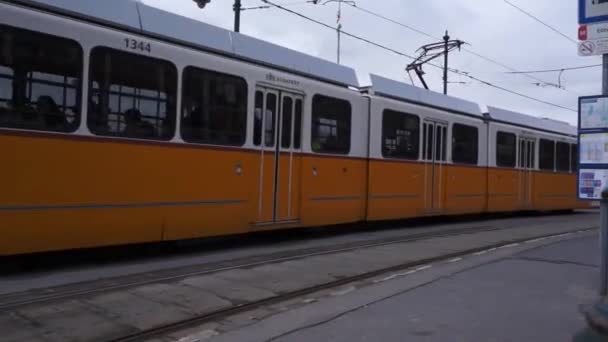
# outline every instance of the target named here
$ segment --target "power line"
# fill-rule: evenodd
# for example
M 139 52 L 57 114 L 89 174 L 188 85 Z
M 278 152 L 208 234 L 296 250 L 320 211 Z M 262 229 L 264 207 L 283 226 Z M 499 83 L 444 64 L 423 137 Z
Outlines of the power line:
M 345 31 L 341 31 L 341 33 L 352 38 L 356 39 L 383 49 L 390 51 L 394 53 L 411 59 L 416 59 L 412 56 L 389 47 L 372 41 L 368 39 L 355 35 Z M 285 11 L 305 19 L 315 23 L 323 26 L 332 30 L 336 30 L 335 27 L 297 12 L 274 3 L 268 0 L 260 0 L 263 2 Z
M 579 43 L 573 39 L 560 31 L 554 27 L 546 23 L 537 17 L 518 6 L 507 0 L 503 0 L 504 2 L 513 7 L 527 16 L 531 18 L 558 34 L 571 42 L 575 44 Z
M 415 28 L 411 26 L 395 20 L 378 13 L 369 10 L 356 5 L 348 4 L 352 7 L 358 10 L 366 13 L 373 16 L 377 17 L 408 29 L 417 33 L 436 40 L 441 40 L 442 38 L 434 36 L 428 33 Z
M 462 75 L 485 85 L 491 87 L 519 96 L 524 98 L 551 106 L 555 107 L 574 112 L 578 112 L 577 110 L 553 103 L 540 99 L 529 96 L 494 84 L 490 82 L 480 79 L 471 75 L 467 73 L 462 73 Z
M 297 1 L 291 2 L 281 3 L 282 6 L 293 6 L 298 5 L 307 4 L 311 2 L 312 1 L 309 0 L 305 1 Z M 264 9 L 268 9 L 272 8 L 272 6 L 266 5 L 261 5 L 263 6 L 245 7 L 241 8 L 241 11 L 251 10 Z
M 556 84 L 549 82 L 525 73 L 524 72 L 520 72 L 516 69 L 503 63 L 489 57 L 480 54 L 471 49 L 464 47 L 463 50 L 473 55 L 486 61 L 504 68 L 513 72 L 518 72 L 526 77 L 541 83 L 558 88 L 559 88 Z M 387 21 L 410 30 L 424 36 L 437 40 L 442 40 L 440 38 L 406 24 L 390 18 L 383 15 L 364 8 L 356 5 L 352 5 L 350 6 L 358 10 Z
M 604 65 L 600 64 L 594 64 L 596 65 L 591 65 L 574 67 L 570 67 L 558 69 L 539 70 L 529 71 L 525 71 L 507 72 L 510 74 L 515 74 L 524 73 L 528 74 L 537 73 L 541 73 L 560 72 L 572 70 L 576 70 L 592 68 L 601 67 Z
M 519 96 L 541 103 L 570 111 L 577 112 L 577 110 L 539 99 L 499 86 L 487 81 L 474 77 L 467 72 L 461 71 L 457 69 L 449 68 L 450 72 L 465 76 L 469 78 L 477 81 L 485 85 Z M 384 45 L 374 42 L 370 40 L 342 30 L 342 34 L 380 48 L 394 53 L 401 56 L 414 60 L 415 58 L 410 55 Z M 267 0 L 260 0 L 263 2 L 282 10 L 292 14 L 330 29 L 334 30 L 336 29 L 332 26 L 315 19 Z M 427 63 L 436 68 L 443 69 L 443 67 L 432 63 Z

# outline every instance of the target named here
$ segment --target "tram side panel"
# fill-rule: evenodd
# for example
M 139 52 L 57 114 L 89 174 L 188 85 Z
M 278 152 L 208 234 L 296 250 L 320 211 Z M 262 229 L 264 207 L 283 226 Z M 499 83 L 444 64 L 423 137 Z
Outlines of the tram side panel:
M 448 159 L 450 164 L 446 166 L 444 183 L 445 201 L 445 212 L 449 214 L 463 214 L 482 213 L 487 210 L 488 179 L 487 158 L 487 125 L 480 119 L 455 115 L 451 115 L 451 123 L 449 131 L 448 148 Z
M 543 133 L 538 135 L 537 152 L 537 166 L 538 172 L 534 172 L 533 185 L 533 207 L 537 210 L 554 210 L 573 209 L 577 207 L 576 182 L 576 175 L 572 169 L 571 158 L 575 158 L 571 151 L 576 148 L 572 138 Z
M 369 160 L 368 195 L 367 219 L 371 221 L 392 220 L 424 216 L 426 212 L 425 201 L 431 201 L 431 196 L 426 193 L 432 181 L 433 166 L 425 163 L 421 152 L 423 136 L 422 131 L 422 118 L 417 107 L 394 100 L 374 96 L 369 98 L 370 103 Z
M 306 120 L 303 126 L 303 155 L 301 161 L 301 196 L 302 214 L 301 225 L 306 226 L 320 226 L 365 221 L 367 182 L 367 100 L 350 90 L 329 86 L 319 87 L 308 99 Z
M 235 162 L 241 162 L 244 169 L 254 169 L 254 159 L 250 153 L 232 152 L 117 142 L 78 140 L 58 138 L 16 136 L 3 133 L 0 138 L 0 146 L 14 152 L 2 156 L 3 171 L 0 220 L 5 232 L 0 254 L 22 253 L 181 239 L 246 232 L 249 185 L 254 183 L 253 175 L 236 175 L 234 169 Z
M 580 208 L 580 201 L 576 201 L 576 176 L 567 173 L 545 172 L 537 172 L 534 176 L 534 208 L 537 210 L 559 210 Z
M 518 169 L 518 136 L 520 129 L 507 125 L 490 122 L 488 132 L 488 212 L 512 212 L 521 210 L 526 194 L 528 188 L 526 178 L 531 178 L 532 171 Z
M 448 214 L 467 214 L 482 213 L 486 211 L 487 201 L 487 168 L 478 166 L 451 165 L 445 171 L 446 184 L 445 185 L 445 212 Z
M 202 237 L 247 232 L 255 208 L 256 165 L 255 154 L 245 148 L 186 143 L 173 136 L 172 130 L 158 122 L 177 122 L 174 117 L 158 116 L 132 131 L 134 135 L 124 128 L 129 107 L 138 106 L 131 88 L 155 89 L 166 94 L 140 101 L 148 106 L 138 108 L 142 115 L 150 116 L 150 108 L 166 108 L 169 116 L 183 114 L 176 101 L 180 90 L 182 70 L 190 65 L 227 74 L 222 76 L 245 74 L 238 63 L 216 56 L 206 55 L 150 39 L 152 51 L 133 51 L 121 43 L 126 38 L 143 39 L 133 35 L 37 12 L 2 6 L 3 33 L 15 37 L 4 42 L 19 41 L 20 34 L 41 43 L 32 45 L 47 52 L 31 56 L 51 56 L 34 64 L 27 59 L 10 59 L 4 67 L 17 71 L 9 77 L 21 78 L 20 72 L 35 71 L 66 76 L 60 84 L 54 76 L 52 86 L 66 88 L 77 94 L 71 98 L 84 98 L 79 104 L 68 103 L 71 113 L 64 103 L 70 99 L 53 92 L 47 94 L 59 105 L 63 104 L 63 115 L 77 126 L 61 132 L 30 119 L 42 105 L 41 97 L 16 96 L 10 105 L 1 104 L 2 126 L 7 127 L 0 132 L 0 146 L 5 153 L 1 157 L 0 221 L 5 232 L 0 255 Z M 137 70 L 149 65 L 154 70 L 165 70 L 164 77 L 137 78 Z M 105 68 L 103 72 L 90 72 L 83 67 L 96 65 L 91 55 L 103 56 L 104 65 L 124 68 Z M 112 85 L 110 95 L 101 95 L 107 90 L 93 89 L 103 82 L 89 82 L 89 76 L 95 79 L 105 76 Z M 105 126 L 95 126 L 97 122 L 93 114 L 112 109 L 113 122 L 108 115 Z M 70 65 L 82 69 L 67 73 L 67 68 L 54 67 L 53 60 L 73 60 Z M 21 88 L 28 82 L 11 82 L 13 94 L 30 94 Z M 155 126 L 154 133 L 158 137 L 137 136 L 138 132 Z M 81 54 L 80 59 L 60 58 L 62 53 Z M 163 88 L 149 88 L 157 81 Z M 12 53 L 12 46 L 7 46 L 3 50 Z M 226 84 L 236 90 L 232 94 L 239 93 L 238 87 Z M 134 77 L 120 77 L 124 72 Z M 118 95 L 125 101 L 114 101 Z M 100 131 L 93 135 L 89 129 Z M 56 125 L 58 120 L 48 121 Z
M 386 160 L 372 159 L 369 163 L 369 191 L 368 198 L 369 202 L 368 213 L 368 219 L 372 221 L 377 220 L 391 220 L 409 218 L 425 215 L 425 208 L 424 204 L 425 196 L 425 178 L 424 164 L 420 162 L 410 162 Z

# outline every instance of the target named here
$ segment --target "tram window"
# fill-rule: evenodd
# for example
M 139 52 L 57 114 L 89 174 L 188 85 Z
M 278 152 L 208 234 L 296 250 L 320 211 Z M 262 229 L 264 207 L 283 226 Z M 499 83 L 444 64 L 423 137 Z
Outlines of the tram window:
M 301 99 L 297 99 L 295 103 L 295 114 L 294 121 L 295 119 L 294 128 L 294 149 L 300 149 L 301 147 L 302 120 L 302 117 L 303 103 Z
M 253 138 L 255 147 L 261 145 L 262 129 L 262 117 L 264 102 L 264 93 L 261 91 L 257 91 L 255 95 L 254 114 L 254 138 Z
M 314 152 L 323 153 L 348 154 L 350 150 L 351 130 L 351 106 L 349 102 L 344 100 L 318 95 L 313 96 L 312 121 L 312 130 L 311 134 L 312 140 L 312 148 Z
M 436 125 L 435 128 L 436 128 L 435 155 L 435 161 L 446 161 L 447 159 L 446 149 L 447 143 L 447 127 L 443 125 Z
M 424 123 L 423 126 L 423 156 L 425 160 L 433 160 L 433 145 L 434 138 L 433 131 L 434 127 L 432 124 L 428 123 Z
M 188 66 L 184 69 L 183 76 L 181 133 L 184 140 L 188 142 L 218 145 L 240 146 L 244 144 L 246 139 L 247 103 L 247 82 L 242 78 Z
M 283 106 L 281 115 L 282 119 L 281 136 L 281 148 L 290 148 L 291 146 L 292 129 L 293 111 L 293 99 L 289 97 L 283 97 Z
M 265 134 L 264 143 L 266 147 L 275 147 L 275 122 L 277 115 L 277 104 L 278 96 L 274 93 L 266 93 L 266 103 L 264 123 L 264 130 Z
M 561 142 L 557 142 L 556 147 L 556 167 L 557 171 L 565 172 L 569 172 L 570 168 L 570 144 Z
M 63 38 L 16 28 L 0 24 L 0 127 L 6 127 L 47 131 L 72 132 L 76 130 L 80 123 L 81 85 L 83 61 L 83 50 L 77 42 Z
M 499 167 L 516 167 L 516 135 L 511 133 L 501 132 L 497 132 L 496 141 L 496 165 Z
M 577 172 L 578 168 L 578 145 L 576 144 L 570 144 L 571 148 L 570 167 L 570 171 L 573 172 Z
M 390 110 L 383 111 L 382 136 L 382 153 L 384 157 L 417 160 L 419 157 L 419 147 L 420 121 L 417 116 Z
M 456 163 L 473 164 L 478 164 L 478 129 L 475 127 L 458 124 L 454 124 L 452 128 L 452 161 Z
M 176 68 L 169 62 L 103 47 L 96 47 L 91 51 L 89 100 L 88 107 L 88 127 L 95 134 L 99 135 L 146 139 L 169 140 L 173 137 L 175 128 L 177 75 Z
M 9 106 L 12 102 L 13 94 L 13 82 L 14 76 L 13 69 L 0 64 L 0 110 L 8 110 Z
M 554 171 L 555 167 L 555 142 L 550 140 L 540 139 L 539 150 L 539 168 L 542 170 L 547 170 Z

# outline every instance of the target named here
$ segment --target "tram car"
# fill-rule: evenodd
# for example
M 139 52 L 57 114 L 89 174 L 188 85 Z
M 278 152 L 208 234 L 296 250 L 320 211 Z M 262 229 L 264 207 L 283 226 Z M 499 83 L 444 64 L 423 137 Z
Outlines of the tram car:
M 586 205 L 576 200 L 576 129 L 566 124 L 490 107 L 486 114 L 475 103 L 438 94 L 372 74 L 372 86 L 362 88 L 353 69 L 150 7 L 135 0 L 64 0 L 0 1 L 0 151 L 0 256 L 241 234 L 258 231 L 434 216 L 530 210 L 572 210 Z

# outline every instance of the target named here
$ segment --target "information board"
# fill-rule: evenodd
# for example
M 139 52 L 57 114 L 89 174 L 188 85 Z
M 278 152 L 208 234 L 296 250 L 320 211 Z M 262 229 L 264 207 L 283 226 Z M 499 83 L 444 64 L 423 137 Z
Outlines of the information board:
M 587 133 L 585 134 L 580 134 L 579 140 L 580 152 L 581 154 L 579 162 L 581 164 L 608 164 L 608 133 Z
M 608 96 L 589 96 L 579 98 L 579 119 L 578 140 L 579 152 L 578 195 L 579 199 L 586 200 L 596 200 L 601 199 L 601 194 L 602 190 L 608 187 Z
M 608 170 L 603 170 L 581 169 L 579 172 L 579 198 L 581 199 L 596 200 L 601 198 L 601 192 L 604 187 L 608 185 Z
M 608 128 L 608 98 L 604 97 L 589 97 L 580 99 L 580 124 L 579 128 L 584 130 L 589 129 Z

